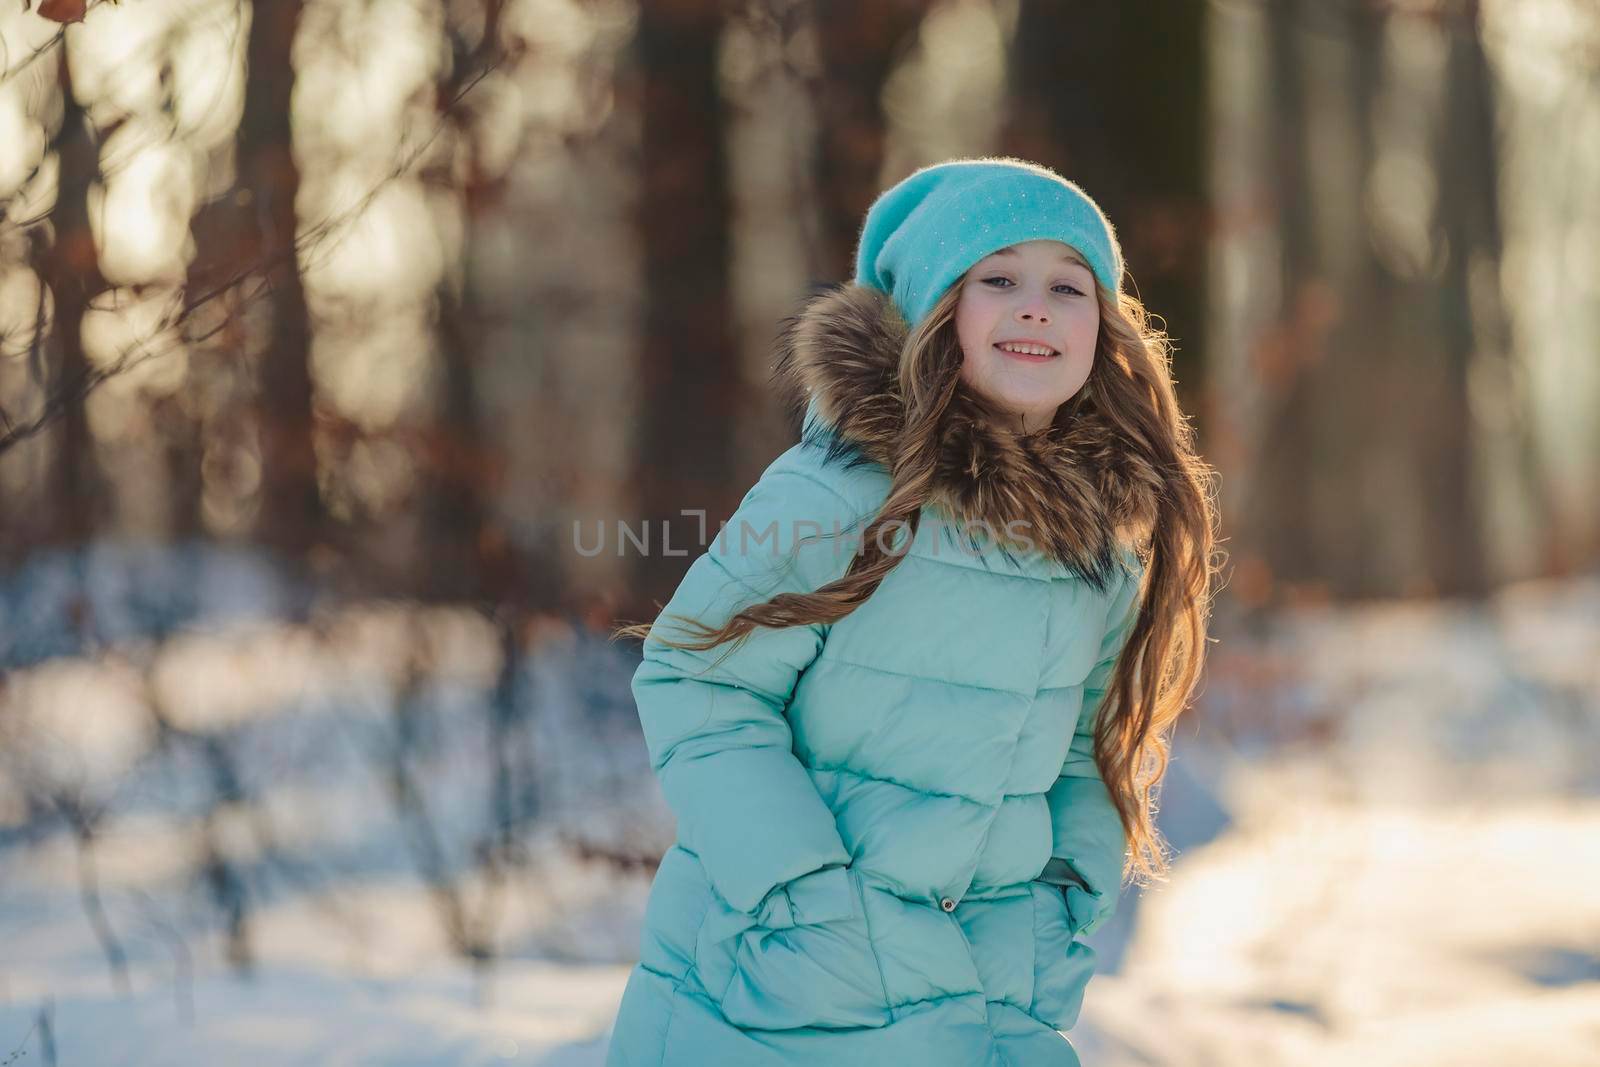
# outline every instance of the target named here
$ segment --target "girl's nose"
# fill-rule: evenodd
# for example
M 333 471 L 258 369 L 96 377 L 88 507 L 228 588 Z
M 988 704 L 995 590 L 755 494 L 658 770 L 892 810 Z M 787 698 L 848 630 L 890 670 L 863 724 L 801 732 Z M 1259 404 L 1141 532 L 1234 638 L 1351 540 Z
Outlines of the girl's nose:
M 1046 311 L 1039 303 L 1030 302 L 1023 305 L 1019 314 L 1020 320 L 1042 324 L 1048 324 L 1050 320 Z

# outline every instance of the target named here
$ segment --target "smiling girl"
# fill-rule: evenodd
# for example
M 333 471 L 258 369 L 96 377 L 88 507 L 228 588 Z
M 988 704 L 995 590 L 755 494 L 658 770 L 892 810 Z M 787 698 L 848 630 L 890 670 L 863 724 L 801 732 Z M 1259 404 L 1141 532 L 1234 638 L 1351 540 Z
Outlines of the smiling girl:
M 653 767 L 679 826 L 651 887 L 639 964 L 629 976 L 609 1048 L 608 1067 L 924 1065 L 928 1067 L 1070 1067 L 1080 1061 L 1063 1032 L 1075 1024 L 1095 954 L 1081 939 L 1113 913 L 1125 875 L 1162 876 L 1167 861 L 1151 818 L 1151 793 L 1165 772 L 1170 730 L 1191 696 L 1201 669 L 1215 566 L 1214 472 L 1198 455 L 1172 386 L 1166 342 L 1122 285 L 1123 264 L 1112 226 L 1081 188 L 1037 164 L 1006 158 L 951 161 L 915 172 L 876 199 L 862 227 L 854 281 L 814 297 L 783 331 L 777 379 L 802 419 L 801 441 L 772 462 L 653 625 L 620 630 L 646 640 L 633 687 Z

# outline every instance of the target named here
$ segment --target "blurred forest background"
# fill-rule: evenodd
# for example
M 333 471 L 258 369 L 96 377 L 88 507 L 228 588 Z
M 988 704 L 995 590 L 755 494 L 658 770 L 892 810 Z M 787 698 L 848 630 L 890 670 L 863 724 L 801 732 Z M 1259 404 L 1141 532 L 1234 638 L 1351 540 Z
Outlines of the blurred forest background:
M 52 1062 L 600 1063 L 655 863 L 673 837 L 626 688 L 638 651 L 605 640 L 609 624 L 650 618 L 705 543 L 661 545 L 662 521 L 702 512 L 710 534 L 793 435 L 767 386 L 772 340 L 810 291 L 847 280 L 860 218 L 876 193 L 918 166 L 956 155 L 1009 154 L 1044 162 L 1085 186 L 1119 228 L 1133 286 L 1174 336 L 1180 395 L 1221 478 L 1228 570 L 1205 692 L 1178 740 L 1161 818 L 1179 865 L 1092 938 L 1103 963 L 1073 1041 L 1095 1063 L 1600 1064 L 1600 901 L 1571 887 L 1600 881 L 1600 12 L 1589 0 L 868 0 L 11 0 L 0 14 L 0 1051 Z

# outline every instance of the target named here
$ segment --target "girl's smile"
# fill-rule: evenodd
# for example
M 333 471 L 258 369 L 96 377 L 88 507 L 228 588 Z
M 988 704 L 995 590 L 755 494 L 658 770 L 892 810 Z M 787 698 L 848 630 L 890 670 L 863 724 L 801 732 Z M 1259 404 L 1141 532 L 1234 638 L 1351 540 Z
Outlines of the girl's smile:
M 1059 352 L 1040 341 L 997 342 L 994 347 L 1005 354 L 1026 362 L 1044 363 L 1059 357 Z

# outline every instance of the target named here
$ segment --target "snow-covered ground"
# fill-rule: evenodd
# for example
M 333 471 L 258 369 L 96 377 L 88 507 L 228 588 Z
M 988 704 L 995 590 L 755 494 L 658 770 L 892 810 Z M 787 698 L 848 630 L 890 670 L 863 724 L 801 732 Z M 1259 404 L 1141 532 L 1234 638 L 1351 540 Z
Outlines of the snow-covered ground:
M 504 673 L 498 624 L 468 611 L 382 603 L 325 606 L 279 581 L 261 559 L 200 549 L 156 553 L 101 549 L 91 558 L 47 560 L 0 582 L 0 588 L 0 1064 L 502 1064 L 596 1067 L 636 948 L 652 860 L 670 843 L 672 824 L 648 767 L 627 687 L 631 651 L 557 620 L 537 620 L 518 630 L 528 655 Z M 1219 626 L 1201 705 L 1178 731 L 1160 821 L 1178 856 L 1166 883 L 1126 894 L 1119 913 L 1090 939 L 1102 962 L 1072 1038 L 1090 1067 L 1600 1065 L 1600 575 L 1577 582 L 1509 588 L 1484 608 L 1408 603 L 1314 610 Z

